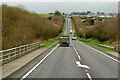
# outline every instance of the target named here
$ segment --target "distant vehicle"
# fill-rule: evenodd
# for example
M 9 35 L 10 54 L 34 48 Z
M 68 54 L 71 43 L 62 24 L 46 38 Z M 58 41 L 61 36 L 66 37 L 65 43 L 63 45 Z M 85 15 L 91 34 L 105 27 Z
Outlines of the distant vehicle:
M 101 22 L 105 20 L 103 19 L 99 19 L 100 22 L 101 20 Z
M 93 17 L 89 17 L 89 19 L 95 20 L 97 19 Z
M 69 46 L 70 41 L 69 40 L 69 36 L 59 36 L 59 42 L 60 46 L 66 46 L 64 45 Z
M 69 19 L 67 19 L 67 23 L 69 23 Z
M 72 34 L 72 30 L 70 30 L 70 34 Z
M 76 40 L 76 36 L 74 36 L 73 35 L 72 40 Z
M 71 30 L 72 30 L 71 26 L 70 29 Z

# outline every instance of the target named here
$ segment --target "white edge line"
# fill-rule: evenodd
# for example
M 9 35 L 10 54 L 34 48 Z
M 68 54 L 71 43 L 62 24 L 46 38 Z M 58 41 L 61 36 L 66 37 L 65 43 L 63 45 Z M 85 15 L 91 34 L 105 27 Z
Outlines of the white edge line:
M 54 49 L 53 48 L 49 54 L 47 54 L 44 58 L 43 57 L 41 61 L 40 59 L 40 62 L 36 64 L 33 68 L 26 73 L 20 80 L 22 80 L 28 76 L 29 76 L 29 74 L 33 72 L 45 59 L 59 46 L 59 43 Z
M 83 44 L 88 47 L 98 52 L 111 59 L 119 63 L 120 63 L 119 61 L 108 55 L 92 47 L 85 44 L 86 43 L 80 42 L 78 40 L 78 42 Z
M 88 72 L 87 74 L 88 78 L 91 80 L 92 80 L 92 78 Z

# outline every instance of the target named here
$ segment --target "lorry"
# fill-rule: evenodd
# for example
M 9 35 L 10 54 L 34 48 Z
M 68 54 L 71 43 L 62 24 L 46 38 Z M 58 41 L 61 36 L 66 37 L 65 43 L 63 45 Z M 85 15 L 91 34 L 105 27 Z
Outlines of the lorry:
M 69 46 L 70 41 L 69 40 L 69 36 L 59 36 L 59 42 L 60 46 L 66 46 L 64 45 Z

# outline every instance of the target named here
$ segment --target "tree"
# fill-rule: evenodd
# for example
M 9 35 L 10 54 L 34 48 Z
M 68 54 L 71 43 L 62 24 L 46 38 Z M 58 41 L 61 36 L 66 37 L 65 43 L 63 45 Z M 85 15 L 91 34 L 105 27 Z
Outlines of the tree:
M 97 12 L 97 15 L 101 14 L 99 13 L 101 12 Z
M 100 13 L 103 15 L 106 13 L 102 12 Z
M 87 11 L 87 14 L 91 13 L 91 11 Z
M 57 10 L 55 11 L 55 15 L 61 15 L 61 12 Z

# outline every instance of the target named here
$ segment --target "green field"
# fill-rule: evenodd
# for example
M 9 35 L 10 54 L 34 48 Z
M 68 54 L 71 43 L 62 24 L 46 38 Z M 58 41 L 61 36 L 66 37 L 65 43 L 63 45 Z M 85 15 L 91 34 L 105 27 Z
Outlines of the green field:
M 46 17 L 55 16 L 53 14 L 38 14 L 41 16 Z

